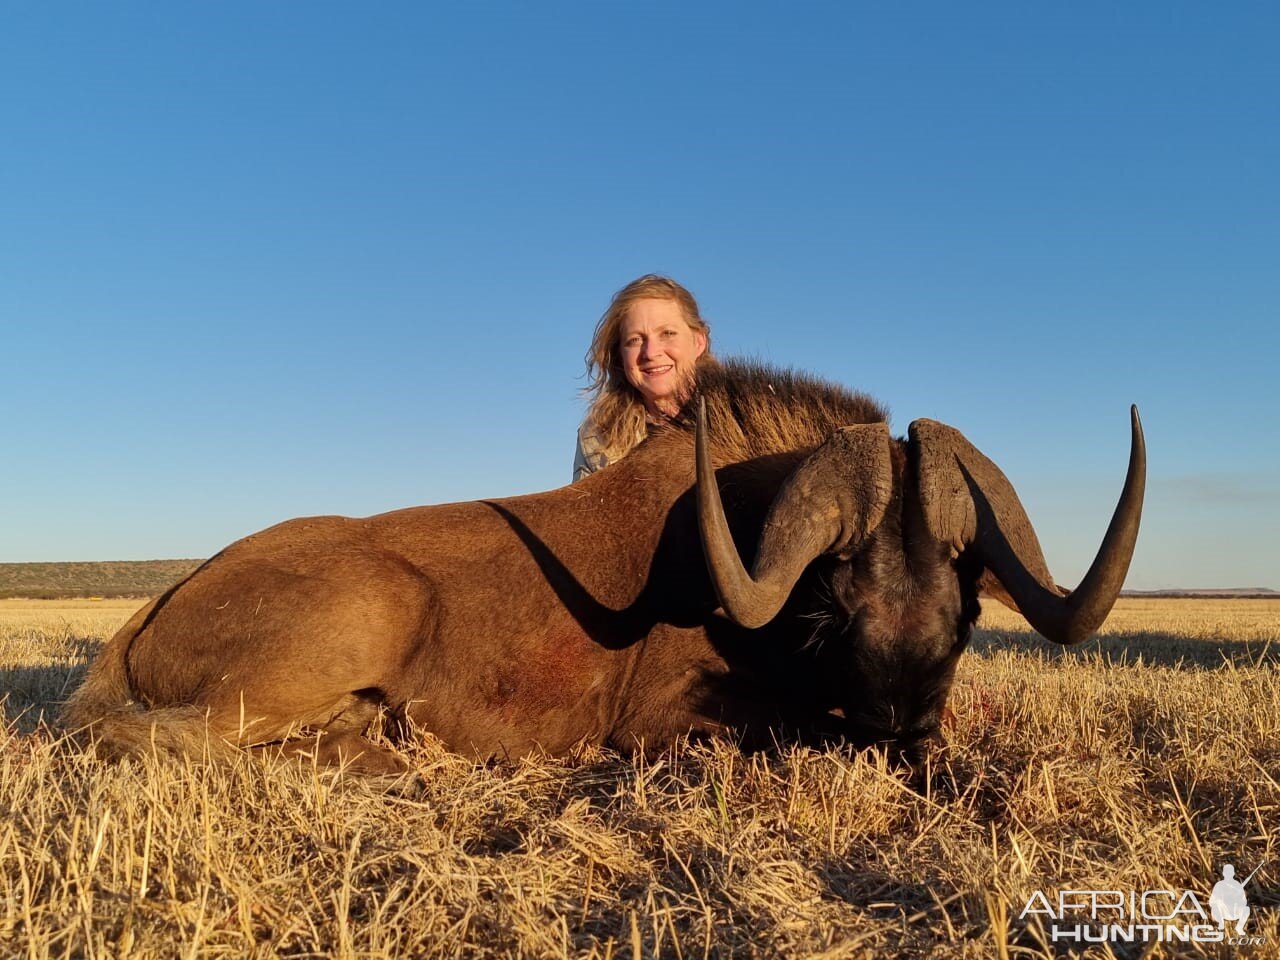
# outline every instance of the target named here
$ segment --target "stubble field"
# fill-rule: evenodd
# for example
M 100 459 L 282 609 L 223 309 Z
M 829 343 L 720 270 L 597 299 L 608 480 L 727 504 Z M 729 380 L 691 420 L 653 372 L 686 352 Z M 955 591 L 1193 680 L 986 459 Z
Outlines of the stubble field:
M 0 691 L 7 692 L 0 742 L 0 957 L 773 957 L 1280 956 L 1280 600 L 1122 600 L 1098 640 L 1065 652 L 1038 641 L 1017 617 L 989 603 L 951 698 L 949 762 L 918 792 L 874 755 L 784 747 L 748 756 L 728 744 L 685 746 L 646 763 L 586 750 L 570 760 L 479 766 L 425 742 L 405 750 L 422 779 L 390 785 L 249 758 L 217 767 L 160 757 L 106 766 L 65 741 L 46 723 L 99 646 L 141 601 L 0 601 Z M 1041 913 L 1019 916 L 1036 890 L 1055 903 L 1059 890 L 1192 890 L 1204 906 L 1224 863 L 1236 864 L 1239 879 L 1261 864 L 1248 889 L 1252 946 L 1049 942 L 1052 920 Z

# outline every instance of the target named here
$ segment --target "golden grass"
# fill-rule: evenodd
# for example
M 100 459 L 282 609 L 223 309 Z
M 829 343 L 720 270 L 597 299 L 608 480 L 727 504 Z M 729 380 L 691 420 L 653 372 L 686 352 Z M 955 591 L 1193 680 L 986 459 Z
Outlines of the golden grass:
M 1045 646 L 1011 613 L 989 610 L 953 692 L 949 766 L 920 794 L 873 755 L 791 748 L 748 757 L 726 743 L 678 748 L 649 763 L 587 751 L 568 761 L 532 760 L 508 766 L 476 766 L 427 742 L 407 750 L 423 781 L 392 786 L 251 759 L 220 767 L 162 758 L 106 766 L 63 741 L 38 718 L 72 686 L 102 639 L 127 618 L 134 604 L 0 601 L 0 661 L 8 720 L 0 742 L 0 955 L 100 957 L 1000 957 L 1052 956 L 1043 925 L 1018 918 L 1031 891 L 1070 888 L 1195 890 L 1204 902 L 1225 861 L 1247 870 L 1268 861 L 1248 888 L 1254 911 L 1247 931 L 1268 941 L 1241 956 L 1280 956 L 1280 679 L 1280 601 L 1125 600 L 1100 639 L 1071 652 Z M 1091 956 L 1185 956 L 1199 947 L 1094 947 Z M 1234 955 L 1237 948 L 1209 947 L 1207 956 Z

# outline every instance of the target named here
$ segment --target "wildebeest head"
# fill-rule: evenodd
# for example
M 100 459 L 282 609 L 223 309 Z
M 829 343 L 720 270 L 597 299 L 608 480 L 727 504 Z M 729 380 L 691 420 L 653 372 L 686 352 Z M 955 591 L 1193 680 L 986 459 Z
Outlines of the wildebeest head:
M 1136 542 L 1145 484 L 1145 449 L 1137 410 L 1133 407 L 1130 462 L 1124 489 L 1099 552 L 1079 587 L 1069 593 L 1055 586 L 1031 523 L 1008 478 L 957 430 L 929 419 L 912 422 L 907 441 L 893 441 L 884 422 L 841 428 L 798 465 L 780 489 L 768 513 L 750 573 L 745 569 L 729 532 L 711 462 L 704 405 L 698 405 L 697 469 L 699 522 L 709 573 L 726 616 L 743 627 L 762 627 L 782 610 L 808 565 L 825 556 L 830 590 L 824 615 L 837 633 L 845 716 L 857 740 L 895 744 L 908 759 L 918 756 L 920 744 L 936 738 L 957 662 L 977 617 L 979 585 L 1024 616 L 1031 626 L 1051 641 L 1067 645 L 1081 642 L 1104 621 L 1120 591 Z

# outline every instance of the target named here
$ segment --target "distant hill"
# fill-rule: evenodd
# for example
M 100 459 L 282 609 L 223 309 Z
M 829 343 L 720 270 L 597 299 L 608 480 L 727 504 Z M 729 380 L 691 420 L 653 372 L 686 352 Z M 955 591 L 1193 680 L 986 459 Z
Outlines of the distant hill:
M 173 560 L 42 563 L 0 563 L 0 598 L 22 597 L 35 599 L 85 597 L 143 597 L 156 596 L 205 562 L 197 559 Z
M 156 596 L 194 570 L 205 561 L 198 559 L 45 563 L 0 563 L 0 598 L 54 599 L 80 597 L 145 597 Z M 1182 597 L 1187 598 L 1280 598 L 1280 591 L 1269 588 L 1243 588 L 1125 590 L 1121 596 L 1139 598 Z
M 1219 599 L 1236 598 L 1280 598 L 1280 591 L 1262 587 L 1240 588 L 1169 589 L 1151 590 L 1123 590 L 1121 596 L 1139 598 L 1147 597 L 1152 598 L 1170 597 L 1187 598 L 1215 598 Z

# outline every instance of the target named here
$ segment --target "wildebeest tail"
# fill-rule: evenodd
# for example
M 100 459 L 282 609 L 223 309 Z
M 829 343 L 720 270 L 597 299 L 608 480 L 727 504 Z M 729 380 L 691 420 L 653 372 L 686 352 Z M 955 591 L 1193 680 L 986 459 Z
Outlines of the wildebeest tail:
M 73 738 L 96 747 L 102 757 L 113 758 L 156 751 L 183 754 L 193 758 L 230 754 L 234 748 L 210 727 L 205 709 L 194 705 L 148 708 L 134 698 L 127 671 L 126 660 L 131 643 L 158 601 L 154 601 L 137 612 L 104 647 L 92 664 L 83 682 L 67 701 L 62 714 L 63 724 Z

